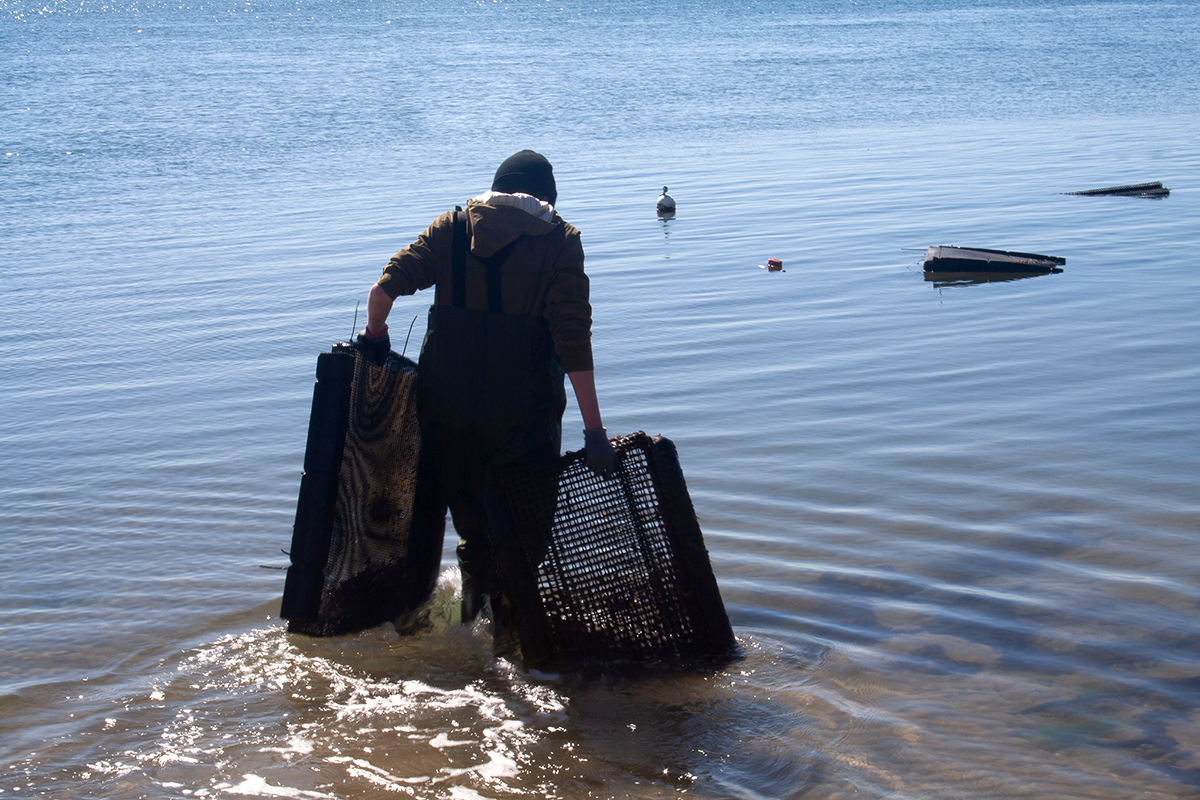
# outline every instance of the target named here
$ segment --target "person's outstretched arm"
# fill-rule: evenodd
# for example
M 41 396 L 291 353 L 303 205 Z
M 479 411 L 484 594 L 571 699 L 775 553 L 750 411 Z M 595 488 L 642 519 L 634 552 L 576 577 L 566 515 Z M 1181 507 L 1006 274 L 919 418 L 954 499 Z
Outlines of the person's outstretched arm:
M 603 428 L 601 416 L 595 387 L 593 370 L 582 370 L 568 373 L 586 429 L 590 430 Z
M 367 320 L 363 330 L 358 335 L 356 340 L 365 357 L 381 366 L 387 359 L 390 352 L 390 338 L 387 332 L 386 320 L 393 304 L 393 300 L 377 282 L 370 288 L 367 305 Z
M 593 370 L 579 370 L 568 373 L 585 426 L 585 446 L 587 466 L 601 477 L 609 477 L 615 468 L 616 456 L 603 426 L 595 387 Z
M 390 348 L 386 322 L 393 305 L 393 297 L 401 295 L 409 295 L 434 285 L 436 278 L 436 264 L 449 262 L 451 257 L 453 212 L 447 212 L 439 217 L 411 244 L 401 250 L 390 259 L 381 276 L 369 291 L 367 306 L 367 322 L 356 340 L 366 354 L 378 363 L 386 361 Z
M 368 336 L 379 336 L 385 331 L 387 318 L 393 305 L 393 300 L 379 284 L 375 282 L 370 289 L 367 305 L 367 319 L 364 331 Z

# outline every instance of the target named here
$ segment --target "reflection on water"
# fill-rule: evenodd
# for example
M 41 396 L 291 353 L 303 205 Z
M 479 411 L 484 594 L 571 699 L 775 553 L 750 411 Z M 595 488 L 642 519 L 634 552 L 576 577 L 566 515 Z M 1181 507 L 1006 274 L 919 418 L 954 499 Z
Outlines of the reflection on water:
M 933 283 L 935 288 L 941 288 L 955 286 L 963 286 L 1012 281 L 1052 274 L 1058 274 L 1064 271 L 1060 268 L 1054 268 L 1033 272 L 934 272 L 928 271 L 924 272 L 924 281 Z

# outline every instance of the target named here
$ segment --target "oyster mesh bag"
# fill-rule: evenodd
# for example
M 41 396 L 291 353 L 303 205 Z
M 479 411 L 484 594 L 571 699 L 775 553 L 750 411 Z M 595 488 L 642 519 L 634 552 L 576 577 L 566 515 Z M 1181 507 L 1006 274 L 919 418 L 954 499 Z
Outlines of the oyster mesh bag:
M 572 453 L 547 463 L 490 469 L 487 501 L 497 567 L 509 608 L 507 625 L 516 631 L 522 660 L 528 668 L 563 669 L 627 662 L 673 667 L 704 666 L 736 658 L 737 648 L 672 441 L 639 432 L 611 440 L 618 457 L 615 476 L 599 478 L 586 465 L 584 452 Z
M 288 569 L 281 614 L 289 621 L 289 631 L 327 637 L 364 629 L 417 609 L 429 595 L 437 578 L 445 519 L 429 509 L 421 471 L 421 439 L 416 413 L 416 363 L 392 353 L 383 366 L 365 359 L 352 344 L 338 344 L 318 357 L 317 375 Z

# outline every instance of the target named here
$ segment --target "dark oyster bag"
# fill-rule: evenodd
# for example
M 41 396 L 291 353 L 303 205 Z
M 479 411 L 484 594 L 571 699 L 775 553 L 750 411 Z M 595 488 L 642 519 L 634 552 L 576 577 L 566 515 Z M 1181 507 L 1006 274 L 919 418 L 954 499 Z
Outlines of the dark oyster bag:
M 416 412 L 416 363 L 392 352 L 383 366 L 365 359 L 353 344 L 340 343 L 318 357 L 310 422 L 281 615 L 290 622 L 287 630 L 316 636 L 332 636 L 361 630 L 414 612 L 430 596 L 437 579 L 444 532 L 444 516 L 431 509 L 421 469 L 421 438 Z
M 507 626 L 526 669 L 569 670 L 624 664 L 679 668 L 705 667 L 729 662 L 739 653 L 672 441 L 639 432 L 611 440 L 618 457 L 615 475 L 601 479 L 586 467 L 583 452 L 571 453 L 545 464 L 496 467 L 489 469 L 487 502 L 496 562 L 505 605 L 496 615 L 498 625 Z

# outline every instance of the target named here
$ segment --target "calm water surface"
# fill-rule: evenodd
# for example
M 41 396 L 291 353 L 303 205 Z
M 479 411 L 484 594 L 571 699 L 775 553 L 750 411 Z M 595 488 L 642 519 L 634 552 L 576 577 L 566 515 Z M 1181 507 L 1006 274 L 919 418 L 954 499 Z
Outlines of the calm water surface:
M 1200 797 L 1200 263 L 1200 76 L 1200 19 L 1191 3 L 1027 2 L 490 3 L 0 3 L 0 531 L 0 796 L 67 798 L 699 797 L 722 798 Z M 556 163 L 562 215 L 582 229 L 592 279 L 598 385 L 609 431 L 663 433 L 675 441 L 745 660 L 715 674 L 644 678 L 529 675 L 490 655 L 486 633 L 446 624 L 424 637 L 400 637 L 388 626 L 332 641 L 288 637 L 276 611 L 287 560 L 316 355 L 354 330 L 355 309 L 388 257 L 443 211 L 486 187 L 499 160 L 528 145 Z M 936 243 L 1048 252 L 1068 259 L 1063 274 L 1006 282 L 950 286 L 923 280 L 920 250 Z M 1167 200 L 1068 197 L 1060 192 L 1153 180 L 1169 185 Z M 425 296 L 396 303 L 394 332 L 415 316 L 410 356 L 421 341 Z M 434 607 L 442 619 L 454 608 L 457 577 L 449 557 Z M 676 219 L 657 220 L 652 202 L 664 183 L 680 203 Z M 568 411 L 566 445 L 582 445 L 574 410 Z

